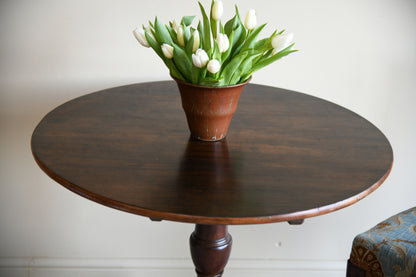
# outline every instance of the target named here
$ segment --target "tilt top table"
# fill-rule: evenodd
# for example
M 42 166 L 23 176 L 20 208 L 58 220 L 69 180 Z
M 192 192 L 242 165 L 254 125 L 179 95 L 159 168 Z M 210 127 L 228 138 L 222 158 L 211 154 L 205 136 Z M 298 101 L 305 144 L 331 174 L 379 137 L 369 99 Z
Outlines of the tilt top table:
M 335 211 L 355 203 L 379 187 L 389 174 L 393 163 L 392 148 L 384 135 L 368 121 L 347 109 L 321 99 L 292 91 L 252 84 L 247 85 L 243 91 L 226 138 L 217 142 L 202 142 L 190 138 L 178 90 L 174 81 L 165 81 L 130 85 L 103 90 L 77 98 L 58 107 L 45 116 L 33 132 L 31 144 L 33 155 L 39 166 L 54 180 L 75 193 L 106 206 L 147 217 L 155 221 L 166 220 L 195 223 L 196 227 L 190 238 L 191 252 L 198 276 L 221 276 L 230 253 L 232 241 L 226 227 L 231 224 L 255 224 L 287 221 L 293 224 L 302 223 L 303 219 Z

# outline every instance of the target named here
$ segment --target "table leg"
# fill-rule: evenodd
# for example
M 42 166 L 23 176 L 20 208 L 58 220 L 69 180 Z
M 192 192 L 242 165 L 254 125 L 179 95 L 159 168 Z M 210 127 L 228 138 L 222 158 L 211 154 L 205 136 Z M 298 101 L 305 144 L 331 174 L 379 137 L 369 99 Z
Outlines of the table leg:
M 204 225 L 196 224 L 195 230 L 190 237 L 190 246 L 192 259 L 194 263 L 196 272 L 198 277 L 221 277 L 230 254 L 232 242 L 232 238 L 228 231 L 227 225 Z

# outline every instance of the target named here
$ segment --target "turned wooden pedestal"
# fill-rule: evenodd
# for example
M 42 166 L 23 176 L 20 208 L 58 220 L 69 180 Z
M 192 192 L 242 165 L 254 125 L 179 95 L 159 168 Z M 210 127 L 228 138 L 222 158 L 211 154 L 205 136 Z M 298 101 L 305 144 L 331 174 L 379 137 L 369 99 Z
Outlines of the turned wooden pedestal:
M 389 174 L 393 161 L 392 149 L 386 137 L 372 124 L 358 115 L 338 105 L 304 94 L 276 88 L 250 84 L 244 88 L 226 138 L 213 144 L 190 139 L 185 115 L 182 109 L 178 90 L 174 81 L 166 81 L 131 85 L 99 91 L 70 101 L 58 107 L 46 115 L 37 126 L 32 136 L 31 147 L 36 162 L 49 176 L 68 189 L 91 200 L 113 208 L 158 220 L 169 220 L 197 224 L 190 240 L 191 252 L 198 276 L 221 276 L 230 253 L 232 241 L 227 231 L 227 224 L 256 224 L 288 221 L 292 224 L 301 224 L 303 219 L 331 212 L 351 205 L 369 194 L 382 184 Z
M 195 229 L 190 238 L 190 246 L 192 259 L 194 263 L 196 272 L 198 277 L 218 277 L 222 275 L 230 254 L 232 243 L 232 238 L 226 229 L 228 229 L 226 225 L 204 225 L 196 224 Z

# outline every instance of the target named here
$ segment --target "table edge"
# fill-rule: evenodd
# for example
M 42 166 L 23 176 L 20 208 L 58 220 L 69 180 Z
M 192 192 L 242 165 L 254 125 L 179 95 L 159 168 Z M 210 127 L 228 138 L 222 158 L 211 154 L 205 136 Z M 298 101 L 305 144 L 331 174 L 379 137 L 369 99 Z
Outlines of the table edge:
M 194 215 L 190 215 L 159 211 L 134 206 L 108 198 L 96 194 L 83 189 L 59 176 L 47 168 L 36 156 L 32 150 L 32 153 L 35 160 L 39 167 L 51 178 L 67 189 L 85 198 L 105 206 L 118 210 L 146 217 L 156 221 L 164 220 L 187 223 L 204 224 L 244 225 L 253 224 L 261 224 L 291 221 L 319 216 L 339 210 L 349 206 L 363 199 L 377 189 L 388 177 L 392 169 L 394 161 L 392 161 L 388 171 L 375 183 L 367 189 L 355 195 L 341 201 L 324 206 L 301 211 L 278 215 L 242 217 L 211 217 Z

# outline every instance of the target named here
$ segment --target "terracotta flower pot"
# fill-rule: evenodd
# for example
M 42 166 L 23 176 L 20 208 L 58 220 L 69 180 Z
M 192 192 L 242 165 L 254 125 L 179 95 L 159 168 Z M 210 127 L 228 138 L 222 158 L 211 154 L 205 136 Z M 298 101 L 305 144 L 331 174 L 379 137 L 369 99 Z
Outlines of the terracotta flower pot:
M 177 83 L 181 96 L 182 102 L 182 106 L 185 112 L 191 136 L 197 139 L 205 141 L 217 141 L 222 139 L 226 136 L 229 125 L 233 115 L 237 108 L 239 97 L 244 87 L 250 80 L 240 84 L 222 87 L 214 87 L 194 85 L 173 78 Z

